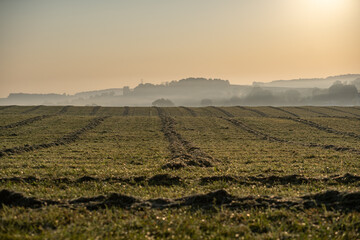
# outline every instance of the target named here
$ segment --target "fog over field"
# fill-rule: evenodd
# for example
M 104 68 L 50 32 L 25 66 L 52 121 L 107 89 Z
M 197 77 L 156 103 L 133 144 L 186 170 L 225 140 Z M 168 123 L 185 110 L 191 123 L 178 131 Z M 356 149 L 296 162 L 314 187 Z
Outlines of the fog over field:
M 130 0 L 0 0 L 0 239 L 127 239 L 185 239 L 282 239 L 360 239 L 360 0 Z
M 66 105 L 89 106 L 200 106 L 232 106 L 237 105 L 258 106 L 262 105 L 283 106 L 314 105 L 325 106 L 329 105 L 348 106 L 360 105 L 360 74 L 348 74 L 350 75 L 335 76 L 322 79 L 307 79 L 285 80 L 274 81 L 266 83 L 262 82 L 255 82 L 251 85 L 236 85 L 232 84 L 228 81 L 219 79 L 189 78 L 160 84 L 142 83 L 133 88 L 126 87 L 78 93 L 73 95 L 63 94 L 38 94 L 12 93 L 6 98 L 0 99 L 0 105 Z

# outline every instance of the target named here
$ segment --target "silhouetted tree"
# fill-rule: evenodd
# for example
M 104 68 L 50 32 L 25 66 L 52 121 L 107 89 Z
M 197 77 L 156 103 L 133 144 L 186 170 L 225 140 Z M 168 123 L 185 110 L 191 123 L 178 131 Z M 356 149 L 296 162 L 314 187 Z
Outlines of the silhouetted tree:
M 175 106 L 174 104 L 171 100 L 162 98 L 160 99 L 158 99 L 153 102 L 152 103 L 153 106 L 162 107 L 170 107 Z

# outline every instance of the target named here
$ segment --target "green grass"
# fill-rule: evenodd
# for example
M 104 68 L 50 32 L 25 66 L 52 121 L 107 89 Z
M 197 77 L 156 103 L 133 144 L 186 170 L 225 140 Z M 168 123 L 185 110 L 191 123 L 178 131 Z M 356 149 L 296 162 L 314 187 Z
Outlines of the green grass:
M 302 196 L 332 190 L 343 192 L 356 192 L 359 188 L 359 181 L 349 182 L 324 181 L 320 179 L 331 178 L 349 173 L 359 177 L 360 169 L 359 153 L 306 146 L 312 143 L 349 147 L 360 150 L 359 139 L 327 132 L 285 118 L 294 116 L 278 109 L 267 107 L 242 108 L 236 107 L 212 108 L 164 108 L 163 110 L 175 120 L 174 130 L 193 146 L 214 158 L 211 168 L 189 166 L 176 170 L 162 169 L 163 165 L 171 161 L 172 154 L 169 148 L 169 142 L 162 131 L 162 123 L 156 108 L 132 107 L 128 109 L 128 116 L 123 116 L 126 108 L 102 107 L 93 115 L 93 107 L 70 107 L 62 114 L 58 114 L 64 107 L 42 106 L 38 108 L 15 106 L 0 110 L 0 127 L 41 115 L 55 115 L 26 125 L 0 130 L 0 150 L 52 142 L 87 125 L 91 119 L 101 116 L 111 116 L 96 127 L 80 135 L 76 141 L 67 144 L 1 156 L 0 161 L 0 188 L 18 192 L 30 197 L 60 201 L 64 206 L 46 206 L 34 209 L 4 205 L 0 210 L 0 239 L 7 239 L 223 239 L 360 239 L 360 213 L 356 211 L 339 211 L 322 207 L 303 210 L 290 208 L 270 209 L 253 208 L 249 210 L 230 209 L 219 206 L 211 210 L 183 207 L 172 209 L 124 209 L 117 207 L 91 211 L 81 206 L 66 205 L 69 200 L 82 197 L 105 196 L 115 192 L 143 199 L 167 198 L 172 199 L 195 194 L 205 194 L 222 188 L 232 195 L 240 197 L 251 196 L 272 196 L 290 200 L 297 199 Z M 357 108 L 321 107 L 282 107 L 282 109 L 321 125 L 339 131 L 360 134 L 359 121 L 355 115 L 360 113 Z M 288 176 L 293 174 L 321 180 L 304 183 L 285 183 L 259 182 L 247 180 L 243 183 L 227 181 L 200 182 L 203 177 L 223 176 L 248 177 Z M 168 174 L 181 178 L 180 184 L 172 184 L 168 186 L 152 185 L 146 180 L 137 183 L 133 182 L 105 180 L 109 178 L 130 178 L 143 176 L 147 179 L 158 174 Z M 252 128 L 268 135 L 289 142 L 276 142 L 252 134 L 222 118 L 229 118 L 221 109 Z M 3 178 L 23 177 L 37 177 L 37 181 L 16 181 Z M 83 176 L 93 177 L 97 180 L 85 182 L 75 182 Z M 58 182 L 58 178 L 68 178 L 69 182 Z

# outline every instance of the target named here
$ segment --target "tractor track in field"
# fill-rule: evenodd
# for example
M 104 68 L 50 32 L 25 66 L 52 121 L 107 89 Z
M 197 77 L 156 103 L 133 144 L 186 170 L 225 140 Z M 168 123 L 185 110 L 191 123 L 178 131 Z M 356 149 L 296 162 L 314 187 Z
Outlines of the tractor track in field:
M 2 126 L 0 126 L 0 130 L 3 129 L 8 129 L 22 126 L 31 124 L 32 123 L 43 120 L 44 119 L 55 116 L 53 115 L 40 115 L 42 116 L 38 116 L 30 118 L 17 122 Z
M 93 129 L 102 123 L 107 117 L 98 117 L 100 118 L 95 118 L 89 121 L 89 123 L 85 126 L 75 131 L 65 135 L 62 137 L 52 142 L 39 144 L 30 145 L 26 145 L 12 148 L 6 149 L 0 151 L 0 158 L 6 156 L 20 154 L 26 152 L 34 151 L 40 149 L 44 149 L 56 146 L 64 145 L 72 143 L 79 139 L 80 135 L 84 134 L 84 133 Z
M 126 106 L 124 107 L 124 111 L 122 115 L 123 116 L 129 116 L 130 108 L 131 107 Z
M 36 106 L 27 110 L 23 111 L 22 114 L 24 114 L 29 113 L 38 109 L 42 107 L 43 107 L 43 105 L 39 105 L 37 106 Z
M 211 106 L 211 108 L 212 108 L 224 114 L 226 115 L 224 116 L 231 117 L 229 118 L 234 117 L 234 115 L 219 107 Z
M 301 123 L 308 126 L 315 128 L 319 130 L 324 131 L 328 133 L 336 134 L 337 135 L 348 136 L 352 137 L 356 139 L 360 139 L 360 135 L 357 134 L 352 132 L 347 132 L 339 131 L 329 127 L 327 127 L 311 121 L 309 120 L 298 118 L 280 118 L 283 119 L 287 119 L 291 120 L 295 122 Z
M 69 108 L 73 107 L 69 105 L 68 106 L 64 106 L 58 113 L 59 115 L 64 114 L 68 112 Z
M 86 207 L 89 210 L 96 210 L 114 207 L 117 208 L 137 210 L 152 209 L 170 209 L 188 207 L 196 209 L 213 210 L 221 209 L 239 210 L 262 209 L 275 209 L 290 208 L 296 211 L 307 209 L 321 208 L 329 211 L 352 212 L 360 212 L 360 192 L 341 192 L 332 190 L 298 197 L 286 198 L 275 196 L 249 196 L 241 197 L 235 196 L 222 189 L 202 194 L 197 194 L 173 199 L 167 198 L 142 199 L 120 193 L 111 193 L 107 195 L 101 195 L 90 197 L 82 197 L 71 200 L 60 200 L 43 199 L 32 197 L 28 197 L 21 193 L 16 192 L 6 189 L 0 190 L 0 209 L 4 206 L 12 207 L 39 208 L 51 205 L 66 208 Z
M 331 117 L 330 115 L 323 113 L 310 109 L 303 107 L 294 107 L 301 110 L 310 112 L 321 115 L 323 117 Z
M 8 106 L 4 106 L 0 107 L 0 111 L 3 110 L 16 106 L 14 105 L 10 105 Z
M 201 107 L 202 110 L 208 113 L 209 114 L 205 116 L 208 117 L 216 117 L 216 115 L 214 115 L 214 113 L 207 108 L 209 107 Z
M 144 176 L 130 177 L 126 178 L 122 177 L 116 177 L 100 178 L 89 176 L 84 176 L 76 179 L 62 178 L 40 178 L 33 176 L 0 178 L 0 182 L 25 183 L 35 183 L 50 182 L 56 184 L 62 183 L 67 184 L 79 184 L 93 182 L 123 183 L 131 185 L 169 186 L 180 185 L 185 184 L 190 181 L 197 181 L 201 185 L 210 184 L 217 181 L 235 183 L 233 184 L 250 186 L 255 185 L 269 185 L 273 186 L 278 185 L 297 185 L 315 183 L 319 183 L 319 182 L 331 185 L 338 184 L 348 184 L 355 183 L 360 184 L 360 176 L 359 176 L 348 173 L 343 175 L 337 175 L 328 177 L 320 178 L 307 177 L 300 175 L 292 174 L 294 175 L 286 175 L 282 176 L 274 175 L 265 176 L 261 175 L 253 176 L 243 176 L 223 175 L 209 176 L 197 178 L 182 178 L 178 176 L 173 176 L 169 174 L 158 174 L 151 177 Z
M 294 117 L 298 117 L 296 118 L 300 117 L 300 116 L 287 110 L 277 107 L 269 106 L 269 108 L 277 110 L 288 114 Z
M 275 142 L 291 144 L 298 145 L 305 147 L 316 147 L 324 149 L 337 151 L 340 152 L 348 152 L 356 154 L 360 154 L 360 150 L 348 147 L 344 147 L 332 145 L 325 145 L 316 143 L 312 143 L 306 144 L 298 142 L 294 142 L 289 140 L 284 139 L 275 137 L 262 132 L 262 131 L 257 130 L 250 127 L 241 121 L 237 119 L 226 118 L 220 117 L 223 119 L 230 122 L 236 126 L 237 126 L 246 131 L 262 139 Z
M 211 167 L 214 160 L 212 157 L 205 153 L 200 149 L 184 139 L 175 129 L 176 122 L 175 119 L 167 115 L 162 108 L 156 107 L 159 116 L 161 120 L 162 126 L 161 130 L 169 143 L 169 149 L 171 153 L 171 162 L 168 163 L 162 166 L 163 169 L 177 169 L 182 168 L 188 166 L 207 167 Z
M 100 110 L 101 106 L 97 106 L 93 107 L 93 108 L 90 114 L 91 115 L 93 115 L 91 116 L 98 114 L 96 113 Z
M 193 110 L 187 107 L 183 106 L 179 107 L 182 108 L 189 112 L 192 117 L 197 117 L 198 116 L 196 112 Z
M 324 108 L 339 112 L 343 113 L 350 114 L 357 117 L 357 118 L 360 117 L 360 115 L 358 114 L 353 113 L 345 111 L 332 107 L 325 106 L 327 107 L 322 107 Z
M 251 107 L 237 106 L 236 107 L 241 109 L 244 110 L 253 112 L 257 114 L 262 117 L 270 117 L 265 113 L 260 111 L 252 108 Z

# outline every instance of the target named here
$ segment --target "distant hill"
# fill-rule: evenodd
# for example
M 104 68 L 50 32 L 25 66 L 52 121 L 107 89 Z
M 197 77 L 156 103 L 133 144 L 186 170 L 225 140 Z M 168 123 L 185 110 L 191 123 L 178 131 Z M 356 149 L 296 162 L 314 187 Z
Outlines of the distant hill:
M 262 82 L 255 82 L 254 81 L 253 86 L 267 87 L 273 87 L 294 88 L 329 88 L 335 82 L 339 81 L 344 83 L 345 82 L 350 83 L 356 79 L 360 77 L 360 74 L 349 74 L 347 75 L 332 76 L 325 78 L 313 78 L 305 79 L 283 80 L 278 80 L 266 83 Z
M 95 106 L 151 106 L 152 103 L 165 99 L 171 101 L 176 106 L 202 106 L 210 103 L 217 106 L 225 106 L 244 105 L 248 106 L 261 105 L 283 106 L 296 105 L 333 105 L 360 106 L 360 74 L 349 74 L 347 75 L 335 76 L 323 78 L 284 80 L 273 81 L 268 83 L 260 82 L 254 82 L 253 85 L 232 85 L 228 80 L 199 78 L 188 78 L 159 84 L 143 83 L 133 88 L 128 87 L 99 90 L 94 91 L 80 92 L 73 95 L 63 94 L 42 94 L 12 93 L 6 98 L 0 99 L 0 105 L 71 105 L 84 106 L 88 105 Z

